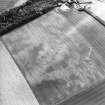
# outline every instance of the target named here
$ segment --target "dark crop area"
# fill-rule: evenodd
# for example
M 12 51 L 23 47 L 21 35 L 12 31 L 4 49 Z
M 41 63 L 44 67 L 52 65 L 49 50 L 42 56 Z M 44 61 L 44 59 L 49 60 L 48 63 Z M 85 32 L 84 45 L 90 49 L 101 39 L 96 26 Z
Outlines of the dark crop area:
M 13 29 L 26 23 L 46 13 L 58 5 L 58 0 L 30 0 L 26 2 L 26 3 L 19 7 L 13 8 L 7 11 L 3 12 L 0 16 L 0 36 L 1 36 L 5 33 L 12 30 Z

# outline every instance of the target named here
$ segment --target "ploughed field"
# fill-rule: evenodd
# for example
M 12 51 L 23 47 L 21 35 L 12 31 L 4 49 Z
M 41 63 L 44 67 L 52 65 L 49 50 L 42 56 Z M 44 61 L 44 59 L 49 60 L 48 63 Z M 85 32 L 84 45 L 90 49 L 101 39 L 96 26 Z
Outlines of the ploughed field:
M 6 46 L 13 57 L 16 63 L 19 67 L 25 78 L 28 82 L 33 92 L 41 105 L 52 105 L 60 103 L 63 101 L 89 87 L 101 81 L 105 78 L 104 61 L 104 36 L 105 28 L 99 23 L 97 21 L 87 14 L 83 12 L 80 12 L 80 13 L 73 9 L 71 9 L 68 11 L 64 12 L 60 9 L 56 10 L 56 9 L 47 14 L 27 24 L 22 27 L 15 30 L 7 34 L 2 37 L 2 40 Z
M 105 27 L 103 26 L 97 21 L 86 13 L 84 12 L 79 12 L 74 9 L 69 9 L 68 11 L 64 11 L 59 8 L 57 8 L 52 11 L 44 15 L 39 18 L 28 23 L 22 26 L 17 28 L 1 37 L 1 42 L 6 48 L 24 77 L 27 81 L 33 93 L 38 101 L 42 105 L 53 105 L 60 104 L 67 105 L 70 103 L 74 105 L 78 103 L 78 100 L 81 102 L 82 98 L 80 98 L 76 101 L 72 101 L 68 100 L 73 96 L 79 93 L 97 84 L 105 79 L 105 39 L 104 35 L 105 31 Z M 94 99 L 95 96 L 99 96 L 102 93 L 104 93 L 104 90 L 100 92 L 99 91 L 96 95 L 91 95 L 102 88 L 97 87 L 97 88 L 90 91 L 90 96 Z M 79 94 L 85 100 L 86 96 Z M 96 100 L 91 104 L 93 105 L 97 103 L 97 100 Z M 100 97 L 102 98 L 105 96 L 103 95 Z M 105 87 L 101 84 L 100 86 Z M 82 101 L 83 103 L 87 101 Z M 88 94 L 87 95 L 89 98 Z

